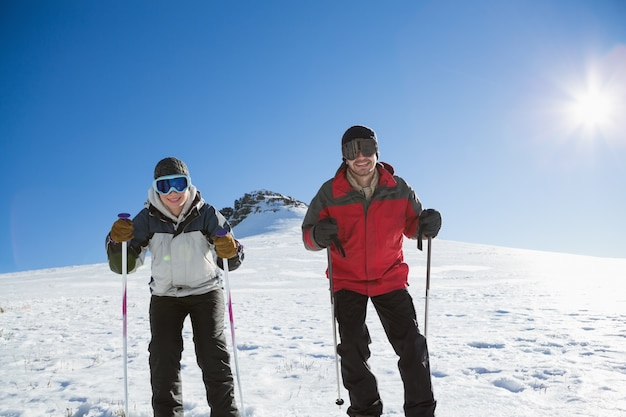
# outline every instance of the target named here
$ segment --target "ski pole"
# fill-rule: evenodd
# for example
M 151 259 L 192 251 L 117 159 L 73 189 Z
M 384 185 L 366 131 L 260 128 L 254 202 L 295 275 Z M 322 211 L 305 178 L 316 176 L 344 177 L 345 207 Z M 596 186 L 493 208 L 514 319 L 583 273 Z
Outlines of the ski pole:
M 226 292 L 231 334 L 232 345 L 233 349 L 233 356 L 238 389 L 241 405 L 242 415 L 245 415 L 245 411 L 238 363 L 237 351 L 235 333 L 234 318 L 230 288 L 229 277 L 229 266 L 227 258 L 222 258 L 224 275 L 225 292 Z M 219 230 L 215 235 L 221 237 L 228 235 L 228 230 Z
M 122 307 L 123 329 L 123 357 L 124 401 L 124 417 L 128 417 L 128 375 L 127 356 L 128 358 L 127 349 L 127 271 L 128 267 L 127 258 L 127 241 L 122 241 L 122 274 L 123 288 Z M 117 218 L 126 220 L 130 218 L 130 214 L 126 213 L 120 213 Z
M 428 236 L 427 257 L 426 278 L 425 301 L 425 307 L 424 330 L 424 335 L 426 338 L 427 334 L 428 313 L 429 305 L 429 299 L 430 277 L 431 251 L 432 238 Z
M 341 398 L 340 379 L 339 364 L 337 348 L 337 335 L 335 315 L 334 293 L 333 288 L 333 280 L 332 265 L 331 250 L 330 245 L 327 249 L 328 272 L 329 280 L 330 297 L 331 305 L 331 310 L 332 328 L 334 348 L 335 363 L 337 386 L 337 398 L 335 403 L 340 406 L 344 404 L 344 400 Z

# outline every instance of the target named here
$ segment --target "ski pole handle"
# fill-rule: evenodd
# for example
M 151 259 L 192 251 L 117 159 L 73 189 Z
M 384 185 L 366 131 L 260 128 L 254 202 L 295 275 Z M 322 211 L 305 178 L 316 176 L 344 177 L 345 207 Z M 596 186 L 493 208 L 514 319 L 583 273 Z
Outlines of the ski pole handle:
M 118 216 L 119 219 L 123 219 L 126 220 L 130 218 L 131 216 L 131 214 L 127 213 L 119 213 Z
M 224 237 L 228 235 L 229 231 L 225 229 L 218 229 L 215 234 L 215 237 Z M 228 259 L 224 258 L 222 258 L 224 272 L 227 274 L 229 269 Z

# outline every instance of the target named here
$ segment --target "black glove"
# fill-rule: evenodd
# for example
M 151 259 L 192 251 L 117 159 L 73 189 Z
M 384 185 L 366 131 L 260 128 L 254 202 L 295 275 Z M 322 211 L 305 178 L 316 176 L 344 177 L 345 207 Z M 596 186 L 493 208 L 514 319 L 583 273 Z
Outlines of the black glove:
M 433 209 L 426 209 L 420 214 L 419 218 L 418 235 L 418 239 L 422 237 L 431 238 L 436 237 L 440 229 L 442 224 L 441 215 L 437 210 Z
M 337 237 L 338 233 L 338 229 L 335 218 L 326 218 L 321 220 L 313 227 L 312 234 L 313 238 L 319 247 L 324 248 L 330 246 Z

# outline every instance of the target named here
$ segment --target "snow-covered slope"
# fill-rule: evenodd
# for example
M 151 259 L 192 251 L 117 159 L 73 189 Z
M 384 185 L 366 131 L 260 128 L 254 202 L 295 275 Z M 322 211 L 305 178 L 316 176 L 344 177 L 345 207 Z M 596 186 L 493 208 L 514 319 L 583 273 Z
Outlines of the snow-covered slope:
M 622 289 L 626 260 L 597 258 L 504 248 L 434 239 L 433 244 L 428 334 L 438 417 L 626 416 L 626 296 Z M 299 234 L 303 208 L 252 212 L 234 228 L 245 247 L 246 257 L 243 266 L 230 274 L 238 356 L 246 417 L 316 417 L 345 416 L 347 405 L 338 408 L 328 284 L 324 276 L 326 253 L 304 251 Z M 123 408 L 121 277 L 110 272 L 104 263 L 0 275 L 0 417 L 40 417 L 44 416 L 103 417 L 119 416 Z M 147 345 L 150 339 L 148 317 L 149 289 L 149 267 L 128 276 L 128 351 L 130 416 L 151 417 Z M 371 366 L 377 376 L 387 417 L 402 416 L 402 390 L 395 357 L 373 310 L 367 319 L 373 340 Z M 182 372 L 186 417 L 209 415 L 199 371 L 194 358 L 191 329 L 186 322 Z M 425 253 L 416 251 L 415 241 L 405 242 L 406 259 L 410 266 L 410 290 L 421 322 L 424 311 Z

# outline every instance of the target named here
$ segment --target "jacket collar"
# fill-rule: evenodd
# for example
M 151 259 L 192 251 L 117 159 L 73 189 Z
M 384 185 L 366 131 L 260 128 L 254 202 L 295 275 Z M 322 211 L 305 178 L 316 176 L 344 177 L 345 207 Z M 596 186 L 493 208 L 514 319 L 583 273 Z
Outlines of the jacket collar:
M 337 171 L 332 182 L 332 190 L 333 198 L 339 198 L 346 195 L 354 189 L 348 181 L 346 175 L 347 165 L 344 161 Z M 384 162 L 378 162 L 376 165 L 379 175 L 379 181 L 377 187 L 395 187 L 397 183 L 393 176 L 394 172 L 394 168 L 390 165 Z
M 162 202 L 155 190 L 151 187 L 148 191 L 148 199 L 145 204 L 146 208 L 154 215 L 162 219 L 167 220 L 177 225 L 181 223 L 193 213 L 198 211 L 204 203 L 200 193 L 193 184 L 189 184 L 189 189 L 190 195 L 182 210 L 180 215 L 177 217 L 172 214 Z

